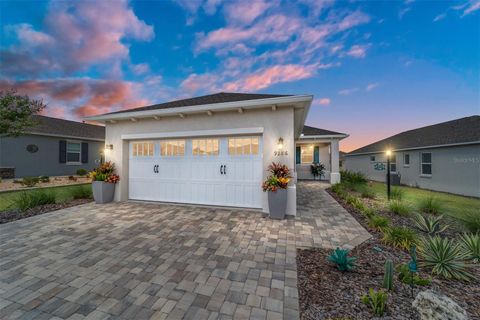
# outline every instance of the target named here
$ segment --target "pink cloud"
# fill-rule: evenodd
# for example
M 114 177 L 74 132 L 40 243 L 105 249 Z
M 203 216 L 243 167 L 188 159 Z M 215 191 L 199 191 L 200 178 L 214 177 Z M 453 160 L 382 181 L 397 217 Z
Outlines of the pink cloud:
M 132 71 L 137 75 L 141 75 L 150 72 L 150 68 L 148 64 L 144 63 L 140 63 L 142 64 L 136 64 L 131 66 Z
M 55 1 L 50 3 L 44 22 L 42 30 L 33 30 L 31 25 L 22 24 L 10 27 L 16 34 L 19 44 L 1 51 L 0 55 L 5 62 L 4 73 L 16 76 L 58 72 L 69 73 L 77 71 L 83 71 L 96 64 L 108 62 L 112 65 L 117 61 L 128 58 L 130 48 L 124 42 L 125 38 L 146 41 L 151 40 L 154 36 L 153 28 L 138 18 L 129 6 L 127 0 L 120 0 L 115 2 L 103 1 L 96 2 L 90 1 L 71 1 Z
M 230 23 L 249 24 L 255 20 L 256 18 L 265 13 L 268 9 L 274 5 L 274 1 L 254 0 L 249 1 L 237 1 L 229 2 L 225 9 L 227 20 Z
M 353 45 L 350 49 L 346 54 L 352 57 L 357 58 L 364 58 L 366 55 L 367 46 L 358 45 Z
M 367 85 L 365 89 L 368 92 L 373 90 L 379 86 L 379 83 L 371 83 Z
M 358 91 L 360 89 L 356 88 L 353 88 L 349 89 L 343 89 L 338 91 L 338 94 L 343 95 L 349 95 L 353 93 Z
M 321 105 L 323 106 L 330 105 L 331 101 L 329 98 L 318 98 L 320 99 L 316 99 L 311 103 L 314 105 Z
M 289 82 L 307 78 L 312 76 L 315 71 L 315 66 L 307 66 L 290 64 L 288 65 L 277 65 L 247 76 L 243 79 L 227 83 L 224 89 L 231 91 L 256 91 L 270 86 L 276 83 L 283 82 Z
M 200 75 L 196 74 L 191 74 L 184 80 L 182 82 L 180 86 L 182 90 L 186 93 L 192 94 L 201 90 L 204 91 L 211 92 L 215 91 L 216 85 L 217 80 L 218 82 L 218 76 L 211 74 L 208 73 Z

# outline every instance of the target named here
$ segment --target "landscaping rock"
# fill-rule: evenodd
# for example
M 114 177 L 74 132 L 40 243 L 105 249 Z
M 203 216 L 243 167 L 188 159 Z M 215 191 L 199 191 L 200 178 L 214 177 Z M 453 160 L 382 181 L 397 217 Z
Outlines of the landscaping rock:
M 466 311 L 460 306 L 447 296 L 437 293 L 432 290 L 427 290 L 419 293 L 411 305 L 419 312 L 421 320 L 461 320 L 468 319 Z

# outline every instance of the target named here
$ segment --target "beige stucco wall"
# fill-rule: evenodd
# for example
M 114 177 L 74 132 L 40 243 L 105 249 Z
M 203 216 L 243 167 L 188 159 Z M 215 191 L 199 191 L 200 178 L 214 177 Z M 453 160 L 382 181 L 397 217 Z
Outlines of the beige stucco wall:
M 113 144 L 113 150 L 107 150 L 106 159 L 114 162 L 121 177 L 120 181 L 116 188 L 115 201 L 123 201 L 128 199 L 128 147 L 129 141 L 121 140 L 121 135 L 126 134 L 179 132 L 202 130 L 213 130 L 246 128 L 263 127 L 263 156 L 264 178 L 267 174 L 266 169 L 272 161 L 285 164 L 294 171 L 295 164 L 294 114 L 293 107 L 282 107 L 273 112 L 272 108 L 256 110 L 246 110 L 243 114 L 233 111 L 216 113 L 212 116 L 205 115 L 189 115 L 185 118 L 175 117 L 165 117 L 160 120 L 150 119 L 139 119 L 136 123 L 128 120 L 106 124 L 106 144 Z M 288 207 L 287 214 L 296 215 L 296 192 L 295 183 L 289 189 Z M 275 156 L 274 152 L 277 148 L 277 142 L 281 136 L 284 140 L 284 150 L 288 151 L 288 156 Z M 263 211 L 268 213 L 268 206 L 266 193 L 264 193 L 263 202 Z
M 319 160 L 325 167 L 325 174 L 322 178 L 322 180 L 330 180 L 331 165 L 331 161 L 329 149 L 330 149 L 330 144 L 322 143 L 313 143 L 307 145 L 319 146 Z M 311 164 L 296 164 L 297 176 L 299 180 L 313 180 L 314 176 L 311 174 Z
M 475 197 L 480 197 L 480 144 L 475 145 L 457 146 L 396 152 L 396 163 L 397 171 L 401 176 L 401 183 L 410 186 L 439 191 Z M 384 182 L 386 179 L 386 171 L 379 171 L 374 169 L 374 163 L 370 162 L 370 155 L 360 155 L 356 156 L 346 156 L 345 163 L 345 170 L 364 172 L 369 179 Z M 420 173 L 420 158 L 422 152 L 431 152 L 432 156 L 432 176 L 422 176 Z M 376 162 L 386 162 L 385 154 L 371 154 L 376 156 Z M 410 154 L 410 165 L 404 165 L 404 153 Z

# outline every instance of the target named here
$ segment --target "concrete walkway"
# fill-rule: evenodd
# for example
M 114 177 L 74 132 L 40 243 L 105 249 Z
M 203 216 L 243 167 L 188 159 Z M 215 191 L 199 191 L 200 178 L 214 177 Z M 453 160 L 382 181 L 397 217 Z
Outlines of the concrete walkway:
M 0 225 L 0 319 L 230 319 L 298 319 L 298 303 L 296 261 L 296 249 L 300 247 L 321 246 L 332 248 L 338 245 L 354 246 L 369 237 L 368 233 L 322 189 L 322 184 L 300 182 L 298 192 L 298 218 L 281 221 L 272 221 L 253 211 L 128 202 L 103 205 L 90 204 L 69 208 L 7 224 Z

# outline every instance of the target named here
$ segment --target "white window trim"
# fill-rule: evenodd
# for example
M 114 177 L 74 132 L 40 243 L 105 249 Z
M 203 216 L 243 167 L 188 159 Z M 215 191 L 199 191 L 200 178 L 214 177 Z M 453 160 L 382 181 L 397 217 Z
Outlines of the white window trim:
M 261 150 L 261 137 L 259 136 L 254 135 L 250 136 L 251 135 L 247 136 L 231 136 L 227 137 L 226 141 L 227 145 L 227 154 L 232 157 L 255 157 L 260 155 L 262 151 Z M 257 153 L 252 153 L 252 148 L 253 144 L 251 142 L 250 145 L 250 151 L 247 155 L 242 152 L 242 154 L 237 154 L 236 151 L 236 142 L 234 148 L 235 152 L 231 153 L 230 150 L 230 139 L 234 139 L 236 141 L 237 139 L 241 139 L 244 138 L 249 138 L 251 139 L 256 138 L 258 143 L 257 148 L 258 148 Z
M 163 139 L 159 141 L 159 156 L 162 158 L 171 158 L 186 157 L 187 145 L 188 140 L 190 140 L 190 144 L 192 139 Z M 172 155 L 167 154 L 163 155 L 162 152 L 163 148 L 162 147 L 162 142 L 166 142 L 169 141 L 183 141 L 183 154 L 175 155 L 172 154 Z
M 133 141 L 131 144 L 131 148 L 130 153 L 131 151 L 131 156 L 135 158 L 150 158 L 155 156 L 155 141 L 147 140 L 143 141 Z M 145 143 L 152 144 L 153 151 L 152 149 L 152 155 L 144 155 L 143 152 L 143 144 Z M 137 155 L 134 155 L 134 145 L 137 144 L 142 144 L 142 155 L 138 155 L 138 148 L 137 151 Z
M 420 177 L 423 177 L 428 178 L 432 177 L 432 176 L 433 170 L 432 152 L 421 152 L 420 155 Z M 423 173 L 423 165 L 425 164 L 429 164 L 431 167 L 431 171 L 432 173 L 428 174 Z M 431 159 L 429 163 L 427 162 L 423 162 L 423 154 L 430 154 L 430 157 Z
M 315 150 L 314 152 L 315 147 L 312 147 L 309 145 L 301 145 L 300 148 L 300 164 L 306 165 L 310 165 L 314 163 L 314 156 Z M 307 148 L 310 149 L 311 147 L 312 156 L 312 161 L 310 162 L 304 162 L 303 159 L 303 148 Z
M 406 153 L 404 154 L 403 155 L 403 167 L 410 167 L 410 162 L 411 160 L 410 153 Z M 409 159 L 409 163 L 407 165 L 405 162 L 405 156 L 408 155 Z
M 66 156 L 65 154 L 66 160 L 66 165 L 82 165 L 81 159 L 82 155 L 82 141 L 74 140 L 66 140 Z M 79 161 L 68 161 L 68 144 L 71 143 L 75 143 L 80 145 L 79 157 Z M 72 152 L 70 153 L 74 153 L 76 152 Z

